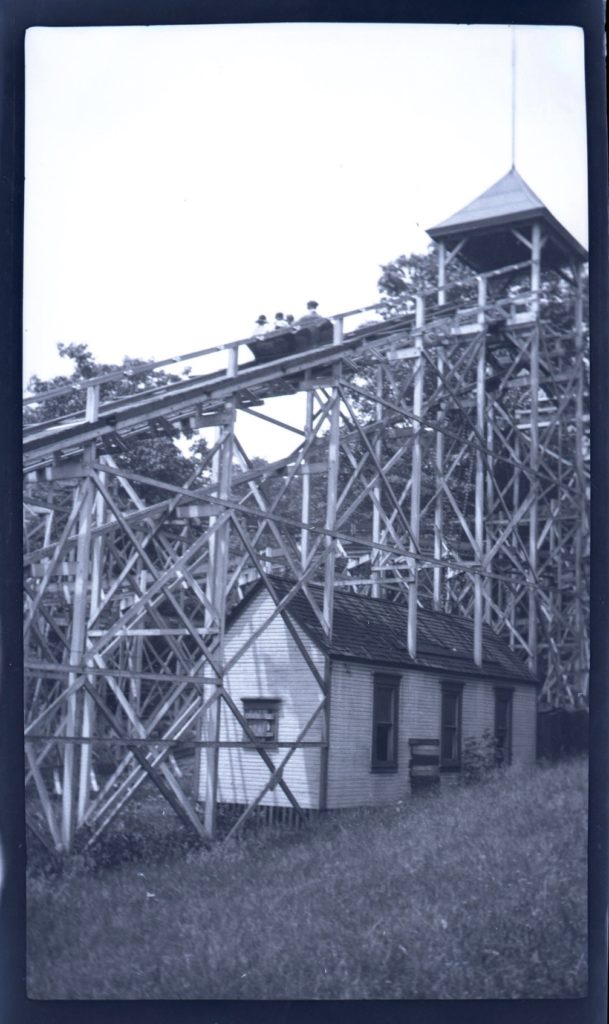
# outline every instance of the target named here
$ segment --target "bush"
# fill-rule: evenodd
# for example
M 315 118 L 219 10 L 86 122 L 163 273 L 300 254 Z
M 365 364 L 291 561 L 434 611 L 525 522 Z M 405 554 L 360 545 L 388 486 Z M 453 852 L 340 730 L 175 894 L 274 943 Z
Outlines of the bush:
M 463 782 L 468 783 L 478 782 L 486 778 L 498 766 L 498 751 L 496 741 L 490 730 L 486 729 L 481 737 L 470 737 L 464 740 L 462 774 Z

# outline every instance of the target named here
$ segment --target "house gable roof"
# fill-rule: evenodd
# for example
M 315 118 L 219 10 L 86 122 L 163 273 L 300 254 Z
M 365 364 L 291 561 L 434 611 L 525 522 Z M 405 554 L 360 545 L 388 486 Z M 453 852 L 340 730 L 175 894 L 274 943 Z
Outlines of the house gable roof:
M 334 594 L 333 642 L 328 645 L 319 621 L 302 589 L 295 595 L 286 608 L 286 612 L 323 653 L 335 659 L 402 668 L 410 667 L 456 674 L 466 674 L 497 680 L 511 680 L 537 684 L 537 680 L 522 661 L 490 627 L 483 626 L 483 666 L 478 668 L 473 662 L 473 621 L 456 616 L 419 609 L 417 655 L 415 659 L 410 658 L 407 647 L 407 608 L 393 602 L 340 591 Z M 227 625 L 229 629 L 253 598 L 266 588 L 260 579 L 236 608 Z M 271 576 L 269 581 L 278 599 L 285 598 L 296 582 L 288 578 Z M 323 588 L 317 584 L 309 584 L 314 597 L 321 603 Z

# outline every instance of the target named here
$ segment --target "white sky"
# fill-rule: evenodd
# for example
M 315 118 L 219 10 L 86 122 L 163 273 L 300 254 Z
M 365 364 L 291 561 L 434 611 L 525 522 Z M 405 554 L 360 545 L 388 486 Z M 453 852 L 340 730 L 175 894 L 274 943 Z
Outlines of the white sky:
M 511 159 L 511 40 L 507 26 L 281 25 L 29 29 L 26 44 L 26 183 L 25 202 L 24 375 L 53 376 L 72 367 L 57 356 L 56 342 L 87 342 L 96 358 L 120 363 L 124 355 L 157 359 L 247 336 L 260 312 L 272 319 L 277 309 L 300 316 L 308 299 L 315 298 L 327 314 L 376 302 L 379 265 L 404 252 L 425 251 L 428 240 L 424 230 L 459 209 L 509 170 Z M 576 27 L 518 27 L 517 42 L 516 168 L 575 237 L 587 245 L 586 155 L 583 35 Z

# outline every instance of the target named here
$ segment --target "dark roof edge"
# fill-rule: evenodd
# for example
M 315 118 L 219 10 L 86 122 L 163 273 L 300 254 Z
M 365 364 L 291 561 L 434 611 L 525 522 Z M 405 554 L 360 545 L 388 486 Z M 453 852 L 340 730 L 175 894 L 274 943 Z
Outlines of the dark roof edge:
M 228 632 L 229 628 L 232 628 L 252 602 L 263 587 L 264 581 L 260 577 L 252 582 L 248 591 L 244 596 L 226 617 L 225 627 L 225 631 Z
M 524 669 L 526 674 L 521 675 L 509 674 L 503 670 L 498 670 L 480 668 L 474 665 L 461 667 L 445 667 L 424 665 L 414 661 L 385 661 L 377 659 L 368 661 L 358 656 L 336 653 L 329 650 L 329 656 L 332 661 L 349 662 L 373 666 L 377 665 L 383 668 L 400 668 L 404 671 L 409 670 L 454 677 L 469 674 L 478 679 L 487 679 L 491 682 L 503 681 L 512 683 L 520 683 L 537 688 L 541 687 L 542 681 Z
M 469 232 L 482 232 L 511 222 L 515 224 L 534 220 L 538 218 L 546 220 L 549 224 L 569 247 L 573 249 L 584 259 L 588 261 L 588 251 L 546 207 L 542 207 L 523 212 L 516 216 L 511 213 L 485 218 L 480 218 L 464 223 L 445 226 L 439 225 L 426 229 L 426 233 L 435 241 L 447 237 L 452 237 Z

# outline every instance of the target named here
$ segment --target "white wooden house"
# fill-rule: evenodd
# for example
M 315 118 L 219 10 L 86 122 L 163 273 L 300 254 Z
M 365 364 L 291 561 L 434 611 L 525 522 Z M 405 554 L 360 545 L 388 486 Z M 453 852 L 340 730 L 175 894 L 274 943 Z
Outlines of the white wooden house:
M 419 610 L 417 659 L 407 656 L 405 608 L 394 603 L 347 593 L 335 593 L 332 646 L 328 648 L 320 623 L 302 591 L 285 607 L 291 629 L 280 613 L 271 618 L 276 607 L 266 587 L 258 581 L 235 610 L 227 623 L 226 662 L 236 657 L 225 686 L 274 764 L 279 764 L 322 700 L 319 684 L 292 634 L 295 630 L 312 664 L 330 676 L 328 751 L 322 753 L 323 714 L 318 715 L 283 770 L 282 776 L 303 809 L 338 808 L 392 803 L 409 795 L 410 738 L 438 739 L 442 777 L 461 770 L 464 742 L 470 737 L 481 737 L 486 729 L 495 735 L 507 761 L 516 764 L 534 763 L 536 752 L 536 715 L 537 681 L 505 642 L 489 628 L 484 628 L 482 668 L 473 663 L 473 623 L 455 616 Z M 223 746 L 219 751 L 218 800 L 223 803 L 245 805 L 258 796 L 271 777 L 256 748 Z M 242 726 L 228 709 L 222 708 L 219 740 L 241 742 L 246 738 Z M 264 794 L 261 805 L 289 806 L 289 800 L 278 785 Z M 285 598 L 294 583 L 276 576 L 271 582 L 277 598 Z M 205 799 L 205 758 L 201 759 L 200 798 Z M 320 587 L 310 588 L 321 605 Z

